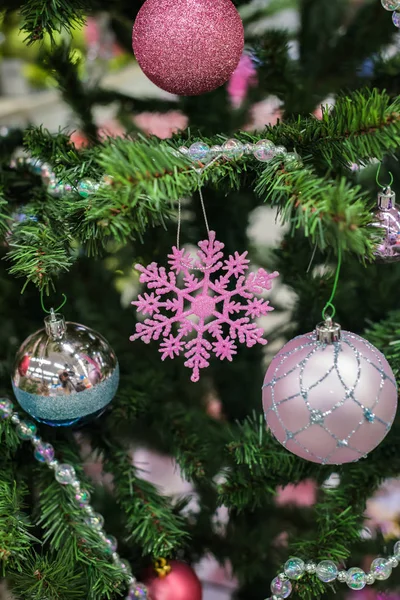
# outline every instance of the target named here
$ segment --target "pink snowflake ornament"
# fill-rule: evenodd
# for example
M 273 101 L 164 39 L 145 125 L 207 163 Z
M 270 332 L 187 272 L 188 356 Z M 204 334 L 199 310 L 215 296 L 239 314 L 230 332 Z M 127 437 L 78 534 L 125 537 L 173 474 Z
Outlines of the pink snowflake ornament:
M 185 250 L 173 247 L 172 254 L 168 255 L 169 271 L 154 262 L 147 266 L 135 265 L 141 273 L 140 282 L 146 284 L 149 291 L 139 296 L 137 301 L 132 302 L 138 312 L 149 316 L 141 323 L 137 323 L 135 334 L 130 337 L 131 342 L 140 339 L 145 343 L 162 338 L 159 349 L 163 360 L 176 357 L 183 353 L 186 359 L 185 366 L 192 369 L 191 381 L 196 382 L 200 379 L 200 370 L 208 367 L 211 354 L 221 359 L 231 361 L 236 353 L 238 342 L 251 347 L 258 343 L 264 345 L 268 342 L 263 336 L 263 330 L 253 321 L 273 310 L 268 301 L 254 296 L 272 289 L 272 280 L 278 276 L 277 272 L 269 273 L 263 269 L 245 275 L 249 267 L 247 252 L 240 254 L 236 252 L 223 261 L 223 244 L 215 239 L 215 232 L 210 231 L 208 240 L 200 241 L 196 259 Z M 180 287 L 180 277 L 184 283 Z

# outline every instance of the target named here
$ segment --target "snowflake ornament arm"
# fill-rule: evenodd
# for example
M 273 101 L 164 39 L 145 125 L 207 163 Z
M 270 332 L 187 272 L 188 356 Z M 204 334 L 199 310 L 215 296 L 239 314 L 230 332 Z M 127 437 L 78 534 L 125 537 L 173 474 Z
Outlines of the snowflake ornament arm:
M 159 349 L 163 360 L 184 354 L 186 360 L 184 365 L 192 370 L 191 381 L 196 382 L 200 377 L 200 370 L 209 366 L 209 360 L 212 354 L 221 360 L 231 361 L 237 352 L 237 342 L 244 343 L 249 347 L 259 344 L 265 345 L 268 341 L 263 337 L 264 331 L 253 321 L 273 310 L 268 301 L 255 296 L 271 290 L 273 281 L 278 276 L 277 272 L 269 273 L 263 269 L 247 274 L 249 263 L 246 251 L 242 254 L 236 252 L 223 261 L 223 244 L 215 239 L 215 232 L 210 231 L 208 240 L 200 241 L 196 260 L 187 252 L 174 247 L 169 257 L 170 272 L 152 262 L 147 268 L 137 264 L 137 269 L 141 272 L 140 281 L 153 291 L 139 296 L 137 301 L 132 302 L 138 312 L 148 316 L 143 323 L 137 323 L 135 334 L 131 336 L 131 342 L 140 339 L 145 343 L 162 338 Z M 195 269 L 203 275 L 196 278 L 190 269 Z M 183 286 L 179 287 L 177 277 L 181 277 Z M 177 332 L 171 332 L 177 323 Z

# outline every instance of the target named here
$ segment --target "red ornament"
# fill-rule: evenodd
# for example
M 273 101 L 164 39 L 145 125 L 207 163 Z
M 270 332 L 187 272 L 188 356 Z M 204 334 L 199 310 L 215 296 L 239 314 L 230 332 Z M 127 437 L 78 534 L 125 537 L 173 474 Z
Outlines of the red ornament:
M 169 561 L 171 569 L 168 574 L 161 576 L 152 568 L 143 579 L 143 583 L 147 586 L 149 599 L 154 600 L 202 600 L 202 587 L 200 581 L 192 568 L 188 565 L 179 561 Z
M 25 377 L 27 373 L 30 364 L 30 360 L 31 358 L 29 354 L 25 354 L 18 365 L 18 371 L 21 377 Z
M 149 79 L 162 89 L 178 95 L 199 95 L 217 88 L 225 83 L 236 69 L 244 48 L 244 30 L 240 15 L 230 0 L 147 0 L 140 10 L 133 28 L 133 50 L 142 69 Z

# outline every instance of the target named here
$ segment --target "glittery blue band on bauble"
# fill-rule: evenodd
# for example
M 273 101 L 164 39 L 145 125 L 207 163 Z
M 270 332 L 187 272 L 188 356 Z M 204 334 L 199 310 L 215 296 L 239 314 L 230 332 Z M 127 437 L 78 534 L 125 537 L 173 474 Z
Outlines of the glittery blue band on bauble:
M 106 379 L 93 387 L 80 392 L 55 396 L 45 396 L 29 393 L 18 388 L 13 384 L 14 393 L 21 407 L 34 418 L 41 420 L 53 421 L 74 420 L 98 412 L 104 408 L 109 404 L 116 393 L 119 381 L 119 368 L 118 363 L 112 374 Z

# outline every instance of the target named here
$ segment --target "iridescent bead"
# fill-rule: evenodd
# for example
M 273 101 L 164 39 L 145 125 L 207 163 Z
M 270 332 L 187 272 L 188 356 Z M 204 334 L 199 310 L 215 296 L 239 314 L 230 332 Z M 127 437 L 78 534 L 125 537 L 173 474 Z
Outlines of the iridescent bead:
M 11 422 L 15 425 L 17 425 L 21 423 L 21 420 L 18 414 L 17 413 L 13 413 L 11 417 Z
M 279 577 L 275 577 L 271 583 L 271 590 L 273 594 L 278 596 L 281 598 L 286 598 L 290 596 L 292 590 L 292 586 L 290 580 L 282 581 Z
M 64 193 L 71 193 L 73 190 L 73 186 L 69 183 L 65 183 L 64 186 Z
M 381 0 L 382 7 L 389 11 L 394 11 L 398 8 L 400 7 L 400 0 Z
M 76 476 L 75 471 L 72 465 L 66 464 L 58 464 L 55 470 L 55 478 L 60 484 L 64 485 L 68 485 L 75 481 Z
M 113 184 L 114 178 L 113 176 L 107 174 L 103 176 L 101 180 L 101 185 L 111 186 Z
M 250 143 L 246 143 L 243 147 L 244 152 L 246 155 L 250 155 L 253 154 L 256 148 L 255 144 Z
M 380 580 L 385 580 L 389 578 L 392 572 L 392 568 L 388 560 L 382 557 L 378 557 L 373 561 L 371 565 L 370 572 L 374 575 L 375 579 Z
M 287 149 L 283 146 L 276 146 L 274 152 L 276 157 L 277 156 L 285 155 L 288 153 Z
M 12 415 L 14 407 L 13 403 L 8 399 L 6 398 L 1 398 L 0 401 L 0 418 L 4 419 L 8 418 Z
M 225 159 L 230 160 L 236 160 L 242 157 L 244 152 L 243 148 L 243 144 L 237 140 L 233 139 L 229 139 L 224 143 L 223 148 L 223 155 Z
M 95 192 L 98 186 L 96 182 L 91 179 L 87 178 L 80 181 L 77 186 L 77 190 L 81 197 L 86 198 L 94 192 Z
M 341 571 L 339 571 L 337 575 L 337 580 L 341 583 L 343 583 L 347 581 L 347 572 L 343 570 Z
M 395 558 L 399 559 L 400 561 L 400 541 L 397 541 L 394 547 L 394 551 L 393 553 Z
M 366 576 L 365 572 L 361 569 L 357 567 L 352 567 L 347 572 L 347 577 L 346 582 L 349 588 L 356 590 L 360 590 L 364 588 L 366 584 Z
M 45 163 L 43 163 L 40 174 L 44 183 L 48 185 L 50 181 L 54 176 L 54 175 L 49 164 Z
M 64 187 L 63 183 L 54 179 L 51 179 L 48 185 L 47 190 L 50 195 L 54 197 L 61 197 L 64 191 Z
M 126 600 L 148 600 L 148 595 L 147 588 L 142 584 L 138 582 L 130 589 L 127 597 Z
M 192 160 L 197 161 L 205 161 L 208 157 L 210 153 L 210 149 L 208 145 L 202 142 L 196 142 L 190 146 L 189 151 L 189 155 Z
M 121 569 L 126 573 L 130 573 L 131 572 L 131 568 L 130 564 L 126 561 L 124 560 L 120 560 L 118 564 Z
M 261 140 L 255 144 L 254 156 L 260 161 L 265 162 L 270 161 L 275 155 L 275 145 L 269 140 Z
M 400 28 L 400 12 L 394 12 L 392 16 L 392 20 L 394 25 L 398 28 Z
M 305 571 L 305 564 L 303 560 L 296 557 L 291 558 L 285 563 L 284 568 L 285 575 L 290 579 L 296 580 L 300 579 L 303 575 Z
M 91 516 L 89 516 L 85 518 L 85 523 L 89 526 L 96 530 L 100 530 L 103 528 L 104 524 L 104 517 L 99 513 L 95 513 Z
M 180 146 L 178 150 L 181 154 L 186 156 L 189 152 L 189 149 L 187 147 L 183 146 Z
M 75 499 L 79 506 L 82 508 L 90 503 L 90 498 L 91 500 L 90 494 L 87 490 L 83 489 L 78 491 L 75 494 Z
M 55 453 L 54 449 L 52 445 L 48 443 L 40 441 L 36 446 L 34 453 L 34 458 L 40 462 L 49 463 L 54 459 Z
M 210 149 L 210 153 L 214 155 L 215 156 L 219 156 L 217 155 L 222 154 L 223 150 L 223 146 L 219 145 L 213 145 Z
M 338 569 L 334 562 L 329 560 L 323 560 L 317 565 L 316 572 L 317 577 L 323 582 L 328 583 L 334 581 L 337 577 L 338 573 Z
M 31 164 L 31 166 L 30 164 L 33 173 L 39 175 L 41 175 L 43 163 L 40 159 L 32 159 Z
M 389 557 L 388 560 L 392 568 L 396 568 L 399 564 L 399 560 L 396 557 L 392 556 L 393 557 Z
M 316 573 L 317 566 L 316 563 L 312 561 L 308 561 L 305 566 L 305 569 L 307 573 L 312 574 Z
M 293 171 L 298 169 L 302 167 L 302 162 L 299 157 L 296 153 L 292 152 L 293 153 L 287 153 L 284 158 L 285 167 L 287 171 Z
M 104 540 L 106 547 L 106 552 L 110 554 L 114 553 L 117 549 L 118 544 L 117 540 L 114 536 L 110 535 L 106 535 L 106 536 Z
M 373 585 L 375 582 L 375 578 L 373 574 L 372 573 L 368 573 L 366 576 L 366 581 L 367 585 Z
M 16 430 L 16 432 L 19 438 L 23 440 L 28 440 L 32 438 L 36 433 L 37 432 L 37 428 L 35 424 L 33 422 L 29 421 L 22 421 L 17 425 Z

